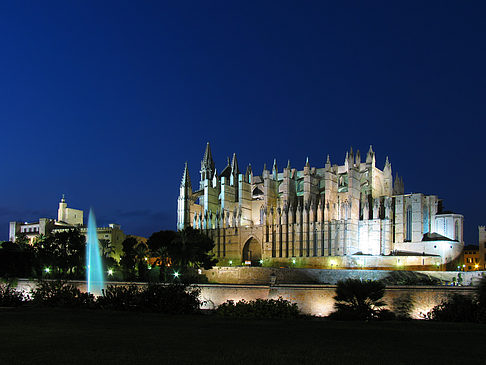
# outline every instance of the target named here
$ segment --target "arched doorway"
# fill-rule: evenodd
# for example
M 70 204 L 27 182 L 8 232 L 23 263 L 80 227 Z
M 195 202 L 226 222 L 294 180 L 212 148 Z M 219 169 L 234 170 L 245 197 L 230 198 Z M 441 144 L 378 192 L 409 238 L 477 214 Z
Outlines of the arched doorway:
M 262 257 L 262 253 L 261 246 L 258 240 L 252 237 L 244 244 L 242 255 L 243 261 L 251 261 L 252 266 L 253 265 L 258 265 Z

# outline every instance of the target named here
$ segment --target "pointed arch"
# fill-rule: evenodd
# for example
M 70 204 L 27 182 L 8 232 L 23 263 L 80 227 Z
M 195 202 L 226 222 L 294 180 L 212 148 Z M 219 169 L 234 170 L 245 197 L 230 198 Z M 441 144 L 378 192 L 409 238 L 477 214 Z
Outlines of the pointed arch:
M 243 261 L 251 261 L 253 265 L 258 264 L 259 261 L 262 257 L 262 248 L 260 243 L 256 238 L 252 237 L 250 237 L 246 242 L 243 247 L 242 254 Z

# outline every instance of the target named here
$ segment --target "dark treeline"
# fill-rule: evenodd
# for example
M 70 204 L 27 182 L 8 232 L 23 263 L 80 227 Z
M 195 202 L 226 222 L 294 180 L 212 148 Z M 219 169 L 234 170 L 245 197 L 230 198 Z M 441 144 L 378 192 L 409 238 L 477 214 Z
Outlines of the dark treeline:
M 152 234 L 147 241 L 138 240 L 134 237 L 128 236 L 122 243 L 123 247 L 119 262 L 114 254 L 115 250 L 109 241 L 100 240 L 100 252 L 103 262 L 107 280 L 146 281 L 199 281 L 203 279 L 198 273 L 198 269 L 207 269 L 215 265 L 216 261 L 210 252 L 214 246 L 214 242 L 207 236 L 190 228 L 178 232 L 172 231 L 162 231 Z M 80 233 L 79 229 L 72 229 L 48 235 L 38 235 L 31 244 L 24 234 L 19 234 L 16 238 L 16 242 L 2 242 L 0 250 L 0 277 L 7 277 L 80 279 L 85 279 L 86 271 L 86 240 L 84 235 Z

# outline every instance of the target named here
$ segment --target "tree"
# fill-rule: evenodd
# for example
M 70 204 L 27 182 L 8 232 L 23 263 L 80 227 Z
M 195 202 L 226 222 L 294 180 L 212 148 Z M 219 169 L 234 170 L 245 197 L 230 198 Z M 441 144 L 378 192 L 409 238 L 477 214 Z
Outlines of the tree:
M 18 245 L 27 244 L 29 243 L 29 239 L 25 233 L 23 232 L 19 232 L 18 234 L 17 232 L 15 239 L 15 243 L 20 244 Z
M 135 247 L 139 242 L 133 237 L 127 237 L 122 243 L 122 255 L 120 261 L 120 265 L 122 269 L 123 276 L 125 280 L 135 280 L 135 272 L 136 258 Z
M 151 255 L 156 258 L 156 264 L 161 267 L 161 278 L 166 276 L 167 268 L 170 267 L 182 274 L 194 269 L 203 268 L 208 269 L 214 266 L 217 261 L 210 252 L 214 247 L 214 241 L 206 235 L 190 227 L 177 232 L 173 231 L 162 231 L 152 234 L 147 242 Z
M 79 229 L 76 228 L 54 233 L 53 235 L 39 237 L 35 243 L 39 261 L 44 267 L 48 267 L 52 270 L 54 274 L 63 277 L 71 277 L 82 278 L 84 274 L 85 260 L 85 253 L 86 243 L 85 236 L 80 233 Z
M 385 303 L 382 299 L 385 292 L 385 285 L 379 281 L 363 281 L 359 279 L 348 279 L 337 282 L 335 301 L 336 312 L 331 315 L 331 318 L 340 319 L 351 319 L 370 320 L 378 317 Z
M 144 242 L 140 242 L 134 247 L 134 251 L 139 280 L 145 281 L 147 279 L 148 265 L 148 261 L 147 256 L 149 251 L 147 246 Z
M 35 258 L 33 254 L 31 245 L 28 244 L 24 245 L 20 245 L 9 241 L 1 243 L 0 254 L 0 276 L 11 277 L 27 277 L 31 276 L 35 262 Z
M 190 227 L 188 227 L 178 232 L 170 247 L 169 255 L 176 267 L 180 267 L 183 271 L 189 268 L 199 268 L 210 269 L 218 262 L 210 252 L 215 246 L 214 241 L 206 235 Z
M 156 232 L 151 235 L 147 242 L 150 257 L 154 259 L 153 266 L 158 266 L 160 270 L 159 273 L 159 280 L 167 281 L 167 269 L 171 266 L 170 251 L 169 247 L 170 247 L 177 236 L 177 232 L 169 230 L 164 231 Z
M 104 239 L 99 239 L 99 244 L 101 252 L 101 255 L 105 260 L 111 257 L 115 252 L 115 248 L 112 244 L 110 240 Z

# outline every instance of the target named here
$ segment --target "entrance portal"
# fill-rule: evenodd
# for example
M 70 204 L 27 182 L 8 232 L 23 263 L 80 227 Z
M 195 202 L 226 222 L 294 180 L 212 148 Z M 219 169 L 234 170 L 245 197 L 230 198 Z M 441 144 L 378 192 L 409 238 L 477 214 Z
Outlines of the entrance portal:
M 242 255 L 243 261 L 251 261 L 252 266 L 253 265 L 259 265 L 259 261 L 261 260 L 262 256 L 262 251 L 261 246 L 258 240 L 252 237 L 244 244 Z

